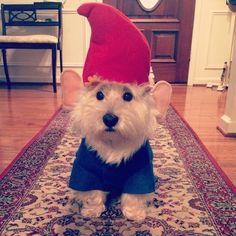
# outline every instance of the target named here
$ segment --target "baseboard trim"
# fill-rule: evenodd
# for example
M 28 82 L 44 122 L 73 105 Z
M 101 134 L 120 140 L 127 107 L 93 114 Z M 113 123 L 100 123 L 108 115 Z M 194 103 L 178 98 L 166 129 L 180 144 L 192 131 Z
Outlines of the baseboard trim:
M 236 133 L 225 133 L 223 129 L 221 127 L 217 126 L 217 129 L 226 137 L 236 137 Z

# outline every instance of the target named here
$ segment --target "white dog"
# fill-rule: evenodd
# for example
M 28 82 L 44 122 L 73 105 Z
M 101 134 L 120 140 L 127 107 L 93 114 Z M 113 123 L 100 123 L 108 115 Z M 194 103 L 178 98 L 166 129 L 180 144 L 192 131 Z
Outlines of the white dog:
M 105 210 L 106 194 L 121 195 L 121 208 L 123 213 L 128 219 L 137 220 L 143 220 L 146 216 L 146 199 L 149 194 L 155 191 L 155 182 L 152 162 L 153 156 L 149 141 L 155 127 L 156 117 L 164 115 L 170 102 L 171 86 L 166 82 L 158 82 L 152 90 L 148 84 L 148 78 L 150 66 L 150 49 L 147 41 L 142 33 L 129 19 L 116 9 L 106 4 L 92 3 L 81 4 L 78 10 L 79 14 L 87 17 L 91 27 L 91 35 L 90 44 L 83 71 L 83 82 L 75 72 L 69 71 L 62 74 L 62 89 L 64 106 L 73 106 L 72 118 L 74 130 L 82 139 L 74 162 L 69 184 L 72 189 L 77 190 L 76 195 L 78 199 L 82 199 L 83 203 L 81 214 L 86 217 L 98 217 Z
M 152 166 L 152 153 L 149 145 L 148 140 L 152 135 L 156 124 L 156 119 L 164 115 L 170 101 L 171 89 L 170 85 L 163 81 L 156 84 L 152 89 L 149 85 L 143 86 L 124 84 L 102 80 L 88 87 L 78 86 L 79 90 L 77 99 L 72 112 L 73 129 L 77 135 L 82 136 L 82 142 L 80 147 L 74 164 L 70 181 L 70 187 L 76 190 L 76 198 L 83 201 L 83 207 L 80 213 L 85 217 L 98 217 L 105 209 L 105 205 L 107 194 L 111 193 L 115 195 L 121 194 L 121 208 L 123 213 L 128 219 L 137 220 L 143 220 L 146 216 L 146 202 L 150 192 L 154 192 L 154 182 Z M 63 85 L 77 75 L 70 71 L 63 74 L 62 79 Z M 103 169 L 107 167 L 109 169 L 107 173 Z

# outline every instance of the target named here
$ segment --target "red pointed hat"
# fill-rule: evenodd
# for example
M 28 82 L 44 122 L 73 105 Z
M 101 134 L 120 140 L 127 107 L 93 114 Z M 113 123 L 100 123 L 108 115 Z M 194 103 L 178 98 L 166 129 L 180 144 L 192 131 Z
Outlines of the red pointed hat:
M 121 83 L 140 84 L 148 82 L 148 78 L 150 66 L 150 50 L 147 42 L 144 36 L 136 26 L 124 15 L 120 11 L 109 5 L 100 3 L 85 3 L 78 8 L 78 13 L 88 18 L 91 28 L 91 35 L 90 44 L 85 63 L 83 73 L 83 79 L 84 83 L 89 82 L 89 78 L 95 75 L 105 80 L 118 82 Z

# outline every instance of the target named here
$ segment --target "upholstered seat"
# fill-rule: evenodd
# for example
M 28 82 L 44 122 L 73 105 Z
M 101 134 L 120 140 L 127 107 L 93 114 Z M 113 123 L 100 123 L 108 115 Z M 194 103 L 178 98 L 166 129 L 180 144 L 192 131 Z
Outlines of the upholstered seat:
M 14 35 L 15 36 L 5 35 L 0 35 L 0 42 L 13 43 L 50 43 L 57 44 L 58 42 L 58 41 L 57 37 L 50 35 L 22 35 L 18 36 Z

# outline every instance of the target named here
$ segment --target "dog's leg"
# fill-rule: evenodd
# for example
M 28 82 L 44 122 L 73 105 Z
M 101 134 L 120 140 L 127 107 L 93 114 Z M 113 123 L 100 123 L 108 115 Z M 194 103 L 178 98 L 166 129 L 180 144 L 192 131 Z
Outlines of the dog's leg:
M 105 207 L 104 203 L 106 198 L 106 193 L 98 190 L 92 190 L 94 191 L 79 192 L 80 198 L 83 202 L 83 206 L 81 210 L 81 215 L 84 217 L 99 217 L 101 214 L 105 209 Z
M 131 220 L 135 220 L 140 221 L 144 220 L 146 217 L 146 207 L 147 195 L 145 194 L 122 194 L 121 199 L 121 206 L 122 212 L 124 215 L 126 217 Z

